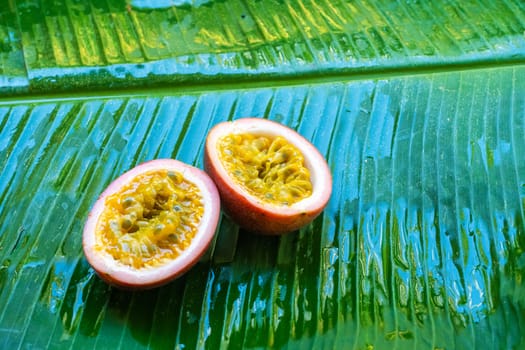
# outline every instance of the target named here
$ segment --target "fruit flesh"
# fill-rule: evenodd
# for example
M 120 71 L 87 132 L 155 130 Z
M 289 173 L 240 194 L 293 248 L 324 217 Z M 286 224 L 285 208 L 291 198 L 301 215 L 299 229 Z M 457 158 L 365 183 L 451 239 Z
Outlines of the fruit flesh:
M 136 269 L 159 266 L 176 257 L 189 246 L 196 233 L 204 212 L 202 197 L 198 188 L 192 183 L 184 179 L 183 175 L 177 171 L 155 170 L 137 176 L 115 193 L 109 196 L 105 201 L 105 207 L 97 224 L 96 231 L 97 240 L 96 249 L 104 251 L 121 263 Z
M 311 195 L 313 187 L 310 178 L 310 173 L 304 164 L 304 157 L 301 152 L 284 138 L 280 136 L 274 137 L 246 133 L 242 134 L 228 134 L 219 139 L 218 143 L 220 159 L 224 166 L 237 182 L 241 185 L 250 193 L 266 202 L 278 205 L 289 206 Z

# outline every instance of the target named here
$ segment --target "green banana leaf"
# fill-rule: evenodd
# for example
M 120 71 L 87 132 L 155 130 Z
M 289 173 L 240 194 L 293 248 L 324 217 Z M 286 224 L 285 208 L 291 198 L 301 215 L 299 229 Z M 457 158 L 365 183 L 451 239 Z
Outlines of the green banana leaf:
M 525 4 L 518 0 L 415 1 L 363 0 L 90 0 L 19 0 L 0 3 L 0 349 L 525 349 Z M 146 291 L 127 292 L 107 286 L 93 271 L 82 254 L 81 233 L 90 208 L 104 188 L 121 173 L 146 160 L 169 157 L 202 167 L 205 134 L 215 123 L 247 116 L 276 120 L 300 132 L 324 154 L 333 173 L 334 191 L 327 208 L 312 224 L 281 237 L 263 237 L 244 231 L 223 215 L 215 240 L 204 258 L 185 275 L 166 286 Z

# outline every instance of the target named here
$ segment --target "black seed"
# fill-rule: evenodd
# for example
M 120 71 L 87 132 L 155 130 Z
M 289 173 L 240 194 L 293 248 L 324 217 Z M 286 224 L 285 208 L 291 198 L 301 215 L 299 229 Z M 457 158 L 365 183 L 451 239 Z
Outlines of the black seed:
M 180 184 L 182 181 L 182 176 L 178 173 L 174 171 L 168 171 L 168 176 L 171 181 L 176 184 Z
M 124 199 L 122 203 L 123 207 L 125 208 L 129 207 L 135 203 L 135 199 L 132 197 L 128 197 Z
M 121 224 L 122 228 L 126 230 L 129 230 L 131 228 L 132 224 L 131 220 L 128 218 L 124 218 L 123 220 L 122 218 Z

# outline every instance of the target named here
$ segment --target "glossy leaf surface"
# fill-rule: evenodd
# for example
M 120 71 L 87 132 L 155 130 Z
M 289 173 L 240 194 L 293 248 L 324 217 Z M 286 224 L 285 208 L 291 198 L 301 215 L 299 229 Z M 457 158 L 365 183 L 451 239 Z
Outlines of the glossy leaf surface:
M 519 349 L 524 347 L 525 274 L 525 65 L 525 9 L 520 1 L 444 1 L 431 3 L 412 1 L 138 1 L 35 1 L 14 1 L 0 8 L 0 198 L 0 348 L 187 349 L 199 348 L 474 349 Z M 325 212 L 306 228 L 282 237 L 260 237 L 240 230 L 223 216 L 214 247 L 194 269 L 165 287 L 144 292 L 127 292 L 110 288 L 95 275 L 82 254 L 81 231 L 90 208 L 102 190 L 120 174 L 142 161 L 168 156 L 202 167 L 202 151 L 207 131 L 218 122 L 248 116 L 267 118 L 289 125 L 314 143 L 327 159 L 333 173 L 334 193 Z

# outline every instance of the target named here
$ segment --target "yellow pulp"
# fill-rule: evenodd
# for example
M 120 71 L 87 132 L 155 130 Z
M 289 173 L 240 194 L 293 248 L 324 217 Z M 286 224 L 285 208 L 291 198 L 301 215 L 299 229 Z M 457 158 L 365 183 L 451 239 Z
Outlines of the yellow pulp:
M 97 248 L 106 251 L 117 261 L 137 269 L 161 265 L 165 262 L 178 256 L 180 252 L 187 248 L 195 235 L 204 211 L 201 194 L 197 186 L 185 180 L 179 172 L 165 170 L 158 170 L 139 175 L 126 185 L 118 192 L 108 197 L 105 202 L 105 208 L 98 221 L 96 230 L 97 234 Z
M 221 138 L 218 144 L 221 161 L 227 170 L 234 176 L 235 180 L 252 194 L 265 201 L 280 205 L 291 205 L 311 195 L 312 191 L 312 184 L 310 180 L 310 173 L 304 164 L 304 157 L 301 152 L 284 138 L 279 136 L 274 138 L 259 135 L 247 134 L 230 134 Z

